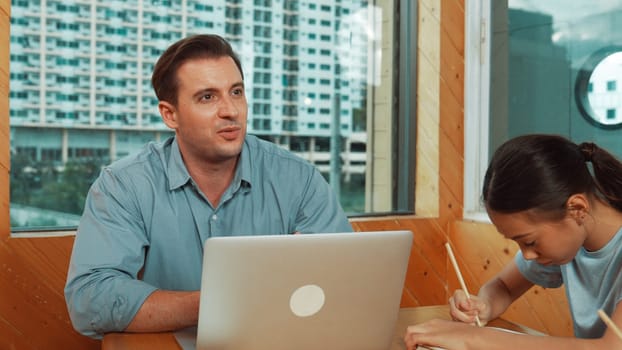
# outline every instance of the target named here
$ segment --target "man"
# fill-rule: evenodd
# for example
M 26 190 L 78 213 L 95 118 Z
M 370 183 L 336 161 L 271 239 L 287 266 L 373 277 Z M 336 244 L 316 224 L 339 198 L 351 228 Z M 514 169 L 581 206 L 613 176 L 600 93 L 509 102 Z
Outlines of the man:
M 208 237 L 218 236 L 352 231 L 351 227 L 334 194 L 319 172 L 311 165 L 275 145 L 246 134 L 247 110 L 243 74 L 239 60 L 226 41 L 215 35 L 197 35 L 180 40 L 165 51 L 154 67 L 152 84 L 159 101 L 158 108 L 165 124 L 175 131 L 175 136 L 161 143 L 150 143 L 136 155 L 122 159 L 105 168 L 89 192 L 74 244 L 65 291 L 68 309 L 74 327 L 83 334 L 94 337 L 113 331 L 142 332 L 166 331 L 197 325 L 203 244 Z

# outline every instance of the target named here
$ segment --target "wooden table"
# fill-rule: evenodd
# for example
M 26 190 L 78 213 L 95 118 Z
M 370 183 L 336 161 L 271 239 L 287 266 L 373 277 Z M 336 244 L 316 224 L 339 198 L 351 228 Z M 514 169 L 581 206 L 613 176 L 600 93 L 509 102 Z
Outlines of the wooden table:
M 106 335 L 103 340 L 102 345 L 102 350 L 138 350 L 181 349 L 176 340 L 173 332 L 166 332 L 162 333 L 111 333 Z M 392 343 L 390 350 L 400 350 L 404 349 L 403 337 L 407 326 L 424 322 L 431 319 L 450 319 L 448 305 L 440 305 L 438 306 L 426 306 L 400 309 Z M 487 324 L 491 326 L 508 329 L 529 334 L 534 334 L 541 335 L 543 334 L 524 326 L 513 323 L 503 319 L 495 319 Z

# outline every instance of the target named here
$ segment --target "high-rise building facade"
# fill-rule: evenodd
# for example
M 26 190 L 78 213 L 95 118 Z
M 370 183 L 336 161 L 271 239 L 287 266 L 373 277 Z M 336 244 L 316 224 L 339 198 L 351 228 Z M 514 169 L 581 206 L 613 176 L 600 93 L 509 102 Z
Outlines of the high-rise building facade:
M 12 156 L 11 217 L 13 227 L 48 226 L 69 226 L 78 218 L 89 181 L 96 172 L 91 168 L 104 165 L 136 151 L 151 140 L 162 140 L 174 134 L 161 121 L 150 79 L 154 64 L 165 49 L 180 38 L 199 33 L 219 34 L 229 40 L 242 61 L 248 104 L 248 132 L 281 145 L 315 164 L 323 174 L 350 182 L 349 197 L 342 201 L 347 212 L 363 211 L 365 189 L 368 86 L 375 84 L 379 70 L 375 67 L 373 50 L 380 46 L 370 23 L 377 19 L 365 0 L 74 0 L 13 0 L 11 6 L 10 83 L 10 134 Z M 51 210 L 44 219 L 31 219 Z M 63 214 L 70 215 L 59 221 Z
M 330 141 L 336 134 L 332 127 L 338 123 L 337 135 L 350 155 L 352 139 L 364 144 L 365 120 L 354 117 L 365 109 L 369 42 L 364 26 L 368 16 L 366 0 L 331 1 L 327 0 L 106 0 L 13 0 L 11 10 L 11 85 L 10 108 L 12 153 L 26 154 L 35 160 L 64 164 L 69 160 L 95 156 L 108 162 L 130 153 L 149 140 L 162 139 L 171 135 L 158 114 L 157 101 L 150 85 L 150 79 L 154 63 L 165 48 L 173 42 L 188 35 L 200 33 L 220 34 L 230 41 L 242 60 L 249 104 L 248 132 L 273 141 L 302 155 L 327 172 Z M 356 165 L 352 154 L 345 162 L 344 171 L 363 173 L 365 156 L 363 148 Z

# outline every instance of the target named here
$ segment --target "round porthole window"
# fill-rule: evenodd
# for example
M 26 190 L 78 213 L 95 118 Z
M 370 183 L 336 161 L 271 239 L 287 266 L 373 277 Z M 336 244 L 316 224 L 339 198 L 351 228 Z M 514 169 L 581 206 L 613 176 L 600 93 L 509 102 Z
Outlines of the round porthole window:
M 613 129 L 622 128 L 622 47 L 618 46 L 611 46 L 598 51 L 591 55 L 580 70 L 575 85 L 575 99 L 580 112 L 587 121 L 598 127 L 606 129 Z

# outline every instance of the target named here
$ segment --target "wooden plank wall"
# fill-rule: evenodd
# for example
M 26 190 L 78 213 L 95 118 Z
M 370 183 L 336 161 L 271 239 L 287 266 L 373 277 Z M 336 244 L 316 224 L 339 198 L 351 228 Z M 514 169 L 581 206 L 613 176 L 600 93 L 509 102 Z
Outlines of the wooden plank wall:
M 26 239 L 14 239 L 10 237 L 9 208 L 9 102 L 9 48 L 10 0 L 0 0 L 0 229 L 0 349 L 100 349 L 99 342 L 84 337 L 75 332 L 71 326 L 64 302 L 63 289 L 73 238 L 69 237 Z
M 438 215 L 431 218 L 405 217 L 390 217 L 354 220 L 353 225 L 356 230 L 380 230 L 409 229 L 415 232 L 413 247 L 402 300 L 402 306 L 445 304 L 449 294 L 457 285 L 453 271 L 448 269 L 447 258 L 443 245 L 450 237 L 456 249 L 457 258 L 467 271 L 467 282 L 475 292 L 484 278 L 497 269 L 508 256 L 509 248 L 497 241 L 479 250 L 474 243 L 494 237 L 494 228 L 485 224 L 462 223 L 463 164 L 464 14 L 464 0 L 423 0 L 419 3 L 431 15 L 429 20 L 438 20 L 440 43 L 440 62 L 438 66 L 439 92 L 438 154 L 442 155 L 439 159 L 438 194 Z M 9 149 L 8 144 L 9 126 L 8 109 L 10 0 L 0 0 L 0 117 L 0 243 L 0 349 L 96 349 L 100 347 L 99 342 L 80 336 L 71 328 L 62 293 L 73 237 L 40 238 L 11 238 L 9 220 Z M 563 297 L 545 290 L 537 289 L 530 292 L 526 302 L 508 311 L 508 316 L 517 321 L 552 334 L 571 335 Z M 481 231 L 489 233 L 482 238 Z

